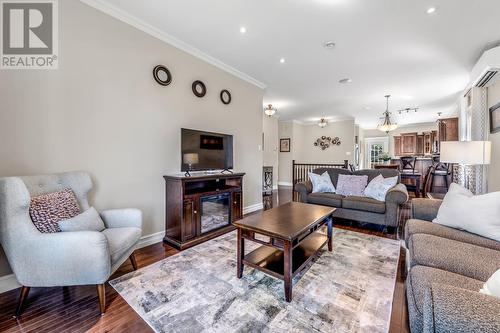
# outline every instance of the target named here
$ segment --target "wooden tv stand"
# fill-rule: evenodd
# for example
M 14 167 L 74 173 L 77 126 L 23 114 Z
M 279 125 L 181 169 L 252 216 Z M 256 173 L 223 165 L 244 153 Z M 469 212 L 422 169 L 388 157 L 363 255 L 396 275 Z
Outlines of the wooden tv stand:
M 220 174 L 213 174 L 203 173 L 190 176 L 178 175 L 170 175 L 164 176 L 166 184 L 166 231 L 163 241 L 176 248 L 182 250 L 236 229 L 231 223 L 242 218 L 243 214 L 243 194 L 242 190 L 244 173 Z M 214 209 L 216 215 L 211 216 Z

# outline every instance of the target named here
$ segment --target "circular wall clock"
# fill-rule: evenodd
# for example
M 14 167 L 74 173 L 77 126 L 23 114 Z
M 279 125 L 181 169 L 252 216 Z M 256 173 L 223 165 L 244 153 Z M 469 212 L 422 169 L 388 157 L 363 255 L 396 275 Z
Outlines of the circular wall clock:
M 192 90 L 195 96 L 200 97 L 200 98 L 205 96 L 206 92 L 206 88 L 205 84 L 201 81 L 197 80 L 192 83 Z
M 169 85 L 172 81 L 172 77 L 170 72 L 165 66 L 161 65 L 157 65 L 153 70 L 153 74 L 154 78 L 158 84 L 165 86 Z
M 229 91 L 227 90 L 222 90 L 220 93 L 220 98 L 223 104 L 227 105 L 230 104 L 231 100 L 231 95 Z

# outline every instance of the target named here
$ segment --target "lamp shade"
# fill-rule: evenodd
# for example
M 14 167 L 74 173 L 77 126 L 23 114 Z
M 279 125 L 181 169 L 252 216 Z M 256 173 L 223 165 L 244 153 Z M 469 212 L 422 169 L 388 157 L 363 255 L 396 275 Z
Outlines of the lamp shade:
M 186 164 L 190 165 L 192 164 L 196 164 L 199 162 L 199 158 L 197 153 L 188 153 L 183 155 L 183 163 Z
M 483 165 L 490 164 L 491 158 L 491 141 L 445 141 L 441 142 L 440 155 L 440 162 L 449 163 L 453 163 L 475 165 Z

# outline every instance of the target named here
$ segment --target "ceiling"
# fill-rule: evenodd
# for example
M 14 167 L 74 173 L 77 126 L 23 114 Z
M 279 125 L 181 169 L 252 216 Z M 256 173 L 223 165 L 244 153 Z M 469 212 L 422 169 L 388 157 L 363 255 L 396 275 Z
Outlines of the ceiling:
M 109 4 L 135 18 L 262 82 L 267 86 L 264 101 L 277 107 L 280 119 L 310 122 L 325 117 L 333 120 L 353 118 L 364 128 L 374 128 L 379 122 L 385 107 L 384 95 L 391 94 L 390 111 L 409 107 L 419 107 L 419 112 L 400 115 L 394 111 L 395 120 L 401 124 L 426 122 L 435 120 L 439 111 L 445 116 L 456 112 L 457 98 L 469 81 L 469 72 L 483 51 L 500 42 L 500 1 L 496 0 L 312 0 L 141 0 L 94 0 L 98 2 Z M 333 41 L 336 45 L 332 50 L 323 47 L 324 41 Z M 352 79 L 351 83 L 341 85 L 338 81 L 344 78 Z M 429 7 L 438 8 L 434 14 L 426 14 Z M 247 29 L 245 35 L 240 32 L 242 25 Z

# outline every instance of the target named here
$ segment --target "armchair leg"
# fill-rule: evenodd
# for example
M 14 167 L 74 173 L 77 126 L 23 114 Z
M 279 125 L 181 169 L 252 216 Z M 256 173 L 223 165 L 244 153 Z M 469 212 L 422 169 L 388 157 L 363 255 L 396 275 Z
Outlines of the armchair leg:
M 137 265 L 134 253 L 132 253 L 129 257 L 130 260 L 133 268 L 135 270 L 137 270 Z
M 22 311 L 23 306 L 26 299 L 29 293 L 30 289 L 30 287 L 23 286 L 21 290 L 19 298 L 18 303 L 15 314 L 16 317 L 19 317 Z
M 98 284 L 97 286 L 97 290 L 98 294 L 100 311 L 101 315 L 104 315 L 106 306 L 105 286 L 105 284 L 104 283 L 102 284 Z

